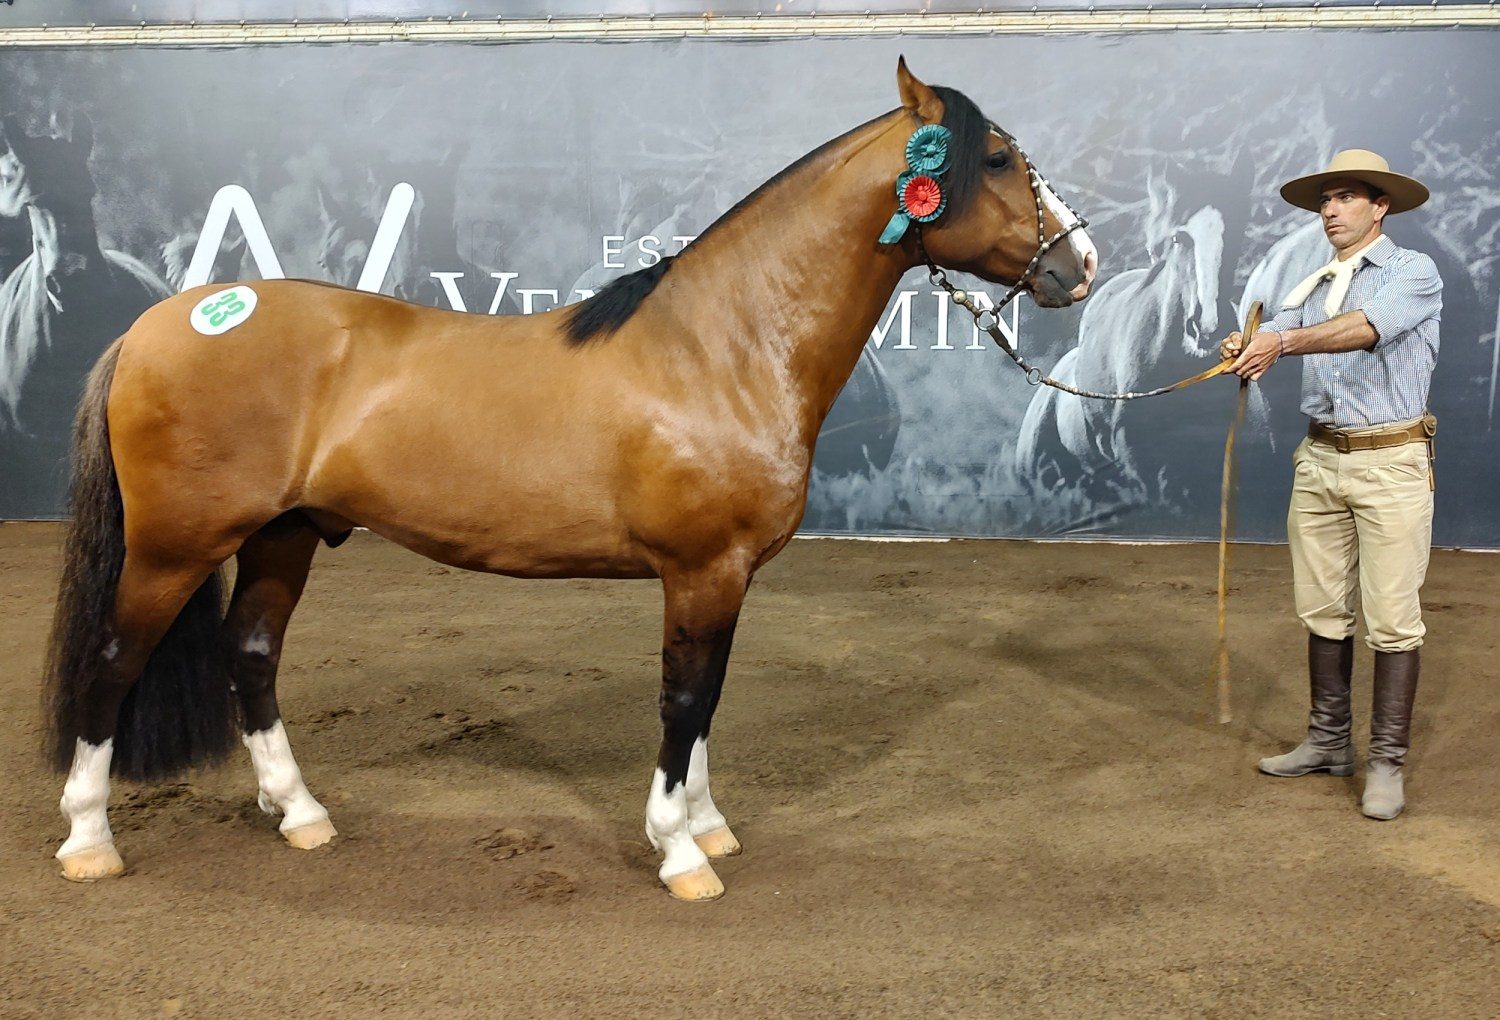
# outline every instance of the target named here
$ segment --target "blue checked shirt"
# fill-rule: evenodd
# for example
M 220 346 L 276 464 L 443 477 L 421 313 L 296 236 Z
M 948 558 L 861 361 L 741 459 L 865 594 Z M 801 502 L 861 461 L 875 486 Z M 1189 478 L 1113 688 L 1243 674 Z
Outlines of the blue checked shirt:
M 1396 245 L 1384 235 L 1361 258 L 1340 313 L 1360 308 L 1378 335 L 1373 349 L 1338 353 L 1309 354 L 1303 357 L 1301 410 L 1316 422 L 1339 429 L 1361 428 L 1420 417 L 1426 409 L 1431 377 L 1438 354 L 1442 283 L 1431 257 Z M 1301 307 L 1279 312 L 1264 329 L 1285 330 L 1317 325 L 1331 318 L 1323 310 L 1330 282 L 1320 282 Z

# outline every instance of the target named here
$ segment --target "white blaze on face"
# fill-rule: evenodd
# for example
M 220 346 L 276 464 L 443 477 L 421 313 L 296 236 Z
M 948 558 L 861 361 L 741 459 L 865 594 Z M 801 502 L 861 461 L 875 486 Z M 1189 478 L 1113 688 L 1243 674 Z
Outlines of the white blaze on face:
M 1098 264 L 1098 251 L 1085 229 L 1079 228 L 1069 233 L 1067 240 L 1084 272 L 1084 281 L 1070 293 L 1076 300 L 1086 295 L 1096 273 Z M 1066 229 L 1079 222 L 1078 218 L 1058 197 L 1049 185 L 1042 183 L 1041 195 L 1044 206 Z
M 1067 241 L 1084 273 L 1084 280 L 1069 293 L 1076 301 L 1086 296 L 1096 275 L 1098 264 L 1098 251 L 1084 228 L 1080 228 L 1067 234 Z M 1064 229 L 1079 223 L 1078 217 L 1062 202 L 1049 185 L 1039 180 L 1040 196 L 1043 205 L 1059 222 Z M 992 125 L 991 133 L 1003 141 L 1011 141 L 1001 132 Z

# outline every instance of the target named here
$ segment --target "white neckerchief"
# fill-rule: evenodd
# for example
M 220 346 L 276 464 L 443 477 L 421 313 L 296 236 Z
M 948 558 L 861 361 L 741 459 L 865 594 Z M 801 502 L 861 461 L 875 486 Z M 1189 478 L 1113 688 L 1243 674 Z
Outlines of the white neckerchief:
M 1289 293 L 1282 305 L 1283 310 L 1300 307 L 1323 280 L 1328 279 L 1332 280 L 1325 302 L 1325 313 L 1330 318 L 1338 314 L 1351 284 L 1353 275 L 1368 251 L 1383 238 L 1382 233 L 1345 260 L 1335 259 L 1306 278 Z

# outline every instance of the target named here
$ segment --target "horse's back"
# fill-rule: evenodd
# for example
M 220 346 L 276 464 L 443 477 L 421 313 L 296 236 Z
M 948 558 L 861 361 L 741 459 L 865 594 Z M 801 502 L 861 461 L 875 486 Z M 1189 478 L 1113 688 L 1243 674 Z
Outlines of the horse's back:
M 314 509 L 366 526 L 435 559 L 468 567 L 525 573 L 646 572 L 637 560 L 615 568 L 627 540 L 614 493 L 630 422 L 617 371 L 618 351 L 573 351 L 556 328 L 557 316 L 498 317 L 450 312 L 329 285 L 280 280 L 196 287 L 150 308 L 124 338 L 110 404 L 110 421 L 122 486 L 162 508 L 175 500 L 217 517 L 212 530 L 234 537 L 292 508 Z M 240 322 L 213 336 L 194 328 L 192 319 L 225 290 L 250 290 L 257 300 Z M 186 484 L 218 490 L 220 498 L 210 507 L 181 491 Z
M 655 570 L 652 548 L 691 546 L 709 558 L 737 533 L 717 509 L 732 504 L 761 547 L 791 534 L 806 490 L 806 444 L 794 435 L 802 420 L 779 420 L 752 395 L 774 391 L 770 382 L 751 387 L 728 353 L 641 314 L 612 335 L 574 344 L 564 330 L 567 312 L 498 317 L 444 311 L 328 285 L 292 281 L 197 287 L 153 307 L 125 337 L 110 402 L 110 423 L 122 485 L 154 505 L 179 533 L 195 512 L 215 518 L 201 529 L 225 536 L 216 551 L 290 508 L 313 509 L 364 526 L 434 559 L 464 567 L 530 576 L 647 576 Z M 247 286 L 258 299 L 240 322 L 213 336 L 193 328 L 192 319 L 217 293 Z

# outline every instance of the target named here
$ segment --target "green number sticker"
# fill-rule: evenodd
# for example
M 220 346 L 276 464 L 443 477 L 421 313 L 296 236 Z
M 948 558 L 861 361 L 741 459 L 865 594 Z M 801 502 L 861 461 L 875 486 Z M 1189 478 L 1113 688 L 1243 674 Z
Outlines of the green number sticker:
M 205 335 L 219 335 L 243 323 L 249 318 L 257 303 L 257 296 L 252 289 L 244 285 L 237 286 L 218 292 L 199 302 L 190 315 L 191 324 L 196 331 Z

